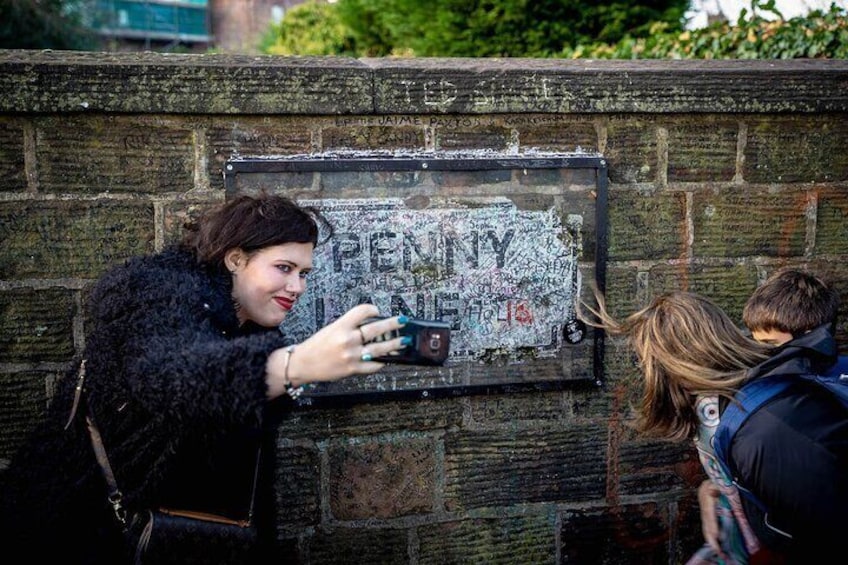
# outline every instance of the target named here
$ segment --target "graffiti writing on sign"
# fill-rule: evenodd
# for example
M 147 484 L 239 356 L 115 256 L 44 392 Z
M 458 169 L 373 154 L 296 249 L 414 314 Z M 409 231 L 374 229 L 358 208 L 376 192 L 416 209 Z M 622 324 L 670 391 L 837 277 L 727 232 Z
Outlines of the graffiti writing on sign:
M 578 263 L 582 217 L 570 214 L 565 227 L 556 210 L 536 211 L 520 210 L 507 198 L 495 197 L 473 205 L 433 199 L 427 209 L 409 209 L 400 198 L 303 200 L 301 204 L 318 206 L 334 227 L 333 238 L 316 249 L 307 291 L 285 322 L 285 333 L 301 340 L 360 302 L 373 302 L 384 315 L 405 314 L 412 317 L 441 320 L 452 324 L 451 358 L 470 358 L 487 349 L 550 346 L 554 335 L 560 335 L 564 321 L 574 319 L 575 299 L 579 294 Z

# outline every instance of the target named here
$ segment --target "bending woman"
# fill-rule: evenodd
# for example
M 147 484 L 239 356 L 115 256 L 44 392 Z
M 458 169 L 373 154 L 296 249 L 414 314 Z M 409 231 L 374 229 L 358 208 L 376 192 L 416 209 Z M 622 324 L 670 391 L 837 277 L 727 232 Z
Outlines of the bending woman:
M 403 324 L 402 316 L 359 325 L 380 313 L 374 305 L 360 304 L 301 343 L 290 344 L 279 328 L 305 291 L 323 219 L 315 209 L 302 207 L 282 196 L 239 196 L 208 211 L 189 227 L 181 243 L 156 254 L 134 258 L 104 274 L 91 293 L 84 352 L 86 401 L 93 411 L 126 508 L 186 507 L 213 512 L 248 512 L 259 443 L 273 433 L 273 416 L 290 408 L 302 385 L 375 372 L 384 366 L 370 359 L 404 348 L 403 338 L 371 343 L 366 342 Z M 124 552 L 114 515 L 106 499 L 106 485 L 95 458 L 84 417 L 71 418 L 77 374 L 76 367 L 60 381 L 44 426 L 18 451 L 4 477 L 0 531 L 31 560 L 48 562 L 60 553 L 66 563 L 121 563 Z M 261 475 L 258 500 L 261 545 L 272 549 L 274 536 L 269 472 Z
M 590 315 L 583 314 L 585 321 L 612 334 L 625 336 L 639 363 L 644 378 L 642 398 L 637 411 L 637 428 L 647 435 L 674 440 L 694 440 L 707 474 L 733 499 L 732 483 L 718 471 L 709 442 L 724 408 L 741 385 L 751 379 L 807 373 L 819 374 L 837 360 L 836 347 L 829 323 L 777 348 L 748 339 L 720 308 L 702 296 L 684 292 L 675 292 L 658 297 L 648 306 L 617 322 L 609 315 L 599 294 L 597 308 L 583 307 Z M 738 540 L 724 539 L 723 549 L 735 554 L 719 556 L 723 563 L 810 563 L 830 551 L 839 551 L 848 514 L 848 418 L 839 401 L 816 385 L 799 379 L 789 389 L 751 415 L 738 431 L 729 451 L 731 468 L 737 481 L 751 489 L 768 509 L 768 524 L 762 512 L 746 498 L 737 496 L 729 509 L 738 528 Z M 689 563 L 703 563 L 696 554 Z

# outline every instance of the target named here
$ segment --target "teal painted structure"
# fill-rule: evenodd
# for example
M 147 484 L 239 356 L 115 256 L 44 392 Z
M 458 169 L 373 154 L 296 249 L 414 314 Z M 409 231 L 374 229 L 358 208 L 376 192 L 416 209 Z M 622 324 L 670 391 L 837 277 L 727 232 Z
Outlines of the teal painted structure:
M 186 42 L 210 42 L 208 0 L 96 0 L 96 12 L 94 26 L 101 34 L 118 38 Z

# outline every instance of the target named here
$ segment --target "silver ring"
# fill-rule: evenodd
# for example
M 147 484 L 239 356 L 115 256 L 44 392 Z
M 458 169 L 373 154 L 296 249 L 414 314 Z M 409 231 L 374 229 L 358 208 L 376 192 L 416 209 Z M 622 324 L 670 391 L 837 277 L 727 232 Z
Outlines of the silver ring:
M 364 345 L 367 341 L 364 335 L 364 333 L 361 327 L 362 326 L 358 327 L 357 328 L 361 337 L 362 344 Z
M 363 351 L 360 358 L 362 362 L 370 362 L 373 358 L 371 354 L 366 350 L 363 350 Z

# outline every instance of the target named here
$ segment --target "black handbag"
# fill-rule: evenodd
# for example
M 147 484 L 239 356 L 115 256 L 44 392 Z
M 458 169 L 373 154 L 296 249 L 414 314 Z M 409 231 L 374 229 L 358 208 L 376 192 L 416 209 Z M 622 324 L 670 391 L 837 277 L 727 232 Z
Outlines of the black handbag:
M 257 548 L 257 531 L 252 521 L 255 493 L 260 457 L 259 450 L 256 455 L 256 461 L 250 493 L 249 511 L 245 519 L 235 519 L 220 515 L 190 510 L 163 508 L 139 510 L 129 515 L 122 502 L 122 494 L 118 486 L 99 431 L 96 425 L 90 405 L 86 401 L 86 423 L 96 457 L 107 486 L 107 497 L 119 526 L 125 538 L 127 554 L 130 562 L 136 565 L 146 564 L 165 565 L 240 565 L 250 563 Z M 72 421 L 80 403 L 84 401 L 85 360 L 81 361 L 73 406 L 66 428 Z
M 127 544 L 133 563 L 187 565 L 237 565 L 250 563 L 257 545 L 256 530 L 250 523 L 234 521 L 215 515 L 165 509 L 138 512 L 131 519 L 126 532 Z

